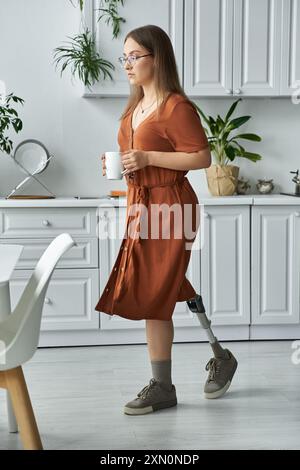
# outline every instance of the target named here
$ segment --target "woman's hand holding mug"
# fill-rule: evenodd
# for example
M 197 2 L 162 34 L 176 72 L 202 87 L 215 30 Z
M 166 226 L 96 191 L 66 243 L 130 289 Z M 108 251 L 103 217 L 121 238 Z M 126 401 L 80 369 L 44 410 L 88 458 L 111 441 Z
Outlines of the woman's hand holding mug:
M 149 161 L 148 154 L 146 151 L 132 149 L 127 151 L 121 152 L 121 156 L 123 167 L 124 165 L 125 170 L 126 171 L 122 172 L 124 174 L 129 172 L 130 173 L 143 168 L 149 165 Z
M 137 170 L 149 165 L 148 152 L 140 150 L 131 149 L 123 152 L 105 152 L 101 155 L 102 167 L 102 175 L 107 177 L 109 179 L 121 179 L 125 174 L 132 173 Z M 110 160 L 106 162 L 106 156 Z

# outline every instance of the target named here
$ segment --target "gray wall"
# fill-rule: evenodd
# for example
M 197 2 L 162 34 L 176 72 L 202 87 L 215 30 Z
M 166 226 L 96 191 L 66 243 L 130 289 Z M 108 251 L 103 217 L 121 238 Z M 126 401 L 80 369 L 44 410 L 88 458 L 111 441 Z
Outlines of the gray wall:
M 68 0 L 0 0 L 0 79 L 6 83 L 7 93 L 13 92 L 26 100 L 24 107 L 18 107 L 19 113 L 24 123 L 24 129 L 17 135 L 11 133 L 15 146 L 23 139 L 34 138 L 41 140 L 55 157 L 41 178 L 57 196 L 68 196 L 77 195 L 94 196 L 107 194 L 111 189 L 126 189 L 126 182 L 108 182 L 102 175 L 99 156 L 106 150 L 118 150 L 117 135 L 119 124 L 119 117 L 126 102 L 126 98 L 85 99 L 81 97 L 83 87 L 76 79 L 72 82 L 70 73 L 66 72 L 61 78 L 58 70 L 54 68 L 52 50 L 65 40 L 79 31 L 80 19 L 79 9 L 75 9 Z M 264 138 L 261 144 L 248 144 L 248 149 L 262 154 L 263 160 L 255 164 L 244 159 L 236 159 L 234 163 L 240 166 L 240 175 L 249 178 L 252 185 L 251 192 L 256 193 L 255 184 L 257 179 L 265 176 L 274 178 L 275 192 L 295 190 L 288 171 L 300 168 L 300 155 L 298 142 L 300 127 L 300 105 L 293 104 L 289 98 L 245 98 L 238 108 L 236 116 L 246 113 L 252 115 L 250 122 L 243 127 L 243 131 L 256 132 Z M 0 196 L 6 195 L 22 176 L 5 154 L 0 154 Z M 233 99 L 216 98 L 195 100 L 207 113 L 224 115 Z M 188 176 L 197 194 L 209 194 L 204 170 L 189 171 Z M 39 188 L 31 186 L 26 188 L 27 193 L 40 193 Z

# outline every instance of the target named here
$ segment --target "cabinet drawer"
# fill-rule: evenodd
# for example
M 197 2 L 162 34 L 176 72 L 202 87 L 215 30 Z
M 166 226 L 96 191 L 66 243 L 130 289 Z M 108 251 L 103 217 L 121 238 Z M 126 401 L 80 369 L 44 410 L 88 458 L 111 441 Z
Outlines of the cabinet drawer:
M 96 226 L 96 208 L 12 208 L 10 209 L 2 209 L 1 213 L 0 234 L 0 238 L 15 238 L 46 237 L 55 236 L 63 232 L 67 232 L 74 236 L 86 236 L 97 237 Z
M 60 269 L 54 271 L 52 276 L 46 293 L 42 316 L 41 328 L 43 331 L 56 330 L 74 330 L 99 329 L 99 314 L 94 308 L 98 300 L 99 292 L 99 274 L 98 269 Z M 31 270 L 20 270 L 14 272 L 13 276 L 10 282 L 11 300 L 12 308 L 14 308 L 18 301 L 33 271 Z
M 62 256 L 56 266 L 56 268 L 94 268 L 98 267 L 98 238 L 79 238 L 73 237 L 78 246 L 74 246 Z M 18 239 L 17 243 L 24 246 L 21 256 L 15 269 L 34 269 L 39 259 L 50 244 L 53 239 L 49 238 L 42 239 Z M 16 244 L 16 239 L 0 239 L 0 244 Z

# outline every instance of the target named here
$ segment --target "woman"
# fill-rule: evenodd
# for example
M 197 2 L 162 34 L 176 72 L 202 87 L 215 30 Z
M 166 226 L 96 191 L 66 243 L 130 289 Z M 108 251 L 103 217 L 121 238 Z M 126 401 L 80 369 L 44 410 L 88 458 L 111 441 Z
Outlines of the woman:
M 120 61 L 125 67 L 131 86 L 131 92 L 128 103 L 121 117 L 118 139 L 128 189 L 127 196 L 126 232 L 111 274 L 95 309 L 111 315 L 115 314 L 133 320 L 145 319 L 147 340 L 153 375 L 149 384 L 138 393 L 137 398 L 125 405 L 124 412 L 128 414 L 142 414 L 177 405 L 176 390 L 171 379 L 171 351 L 174 335 L 172 316 L 176 302 L 194 298 L 197 294 L 185 275 L 189 263 L 191 247 L 199 227 L 199 200 L 185 175 L 190 170 L 206 168 L 212 163 L 209 144 L 196 109 L 180 86 L 173 48 L 168 36 L 159 26 L 147 25 L 130 31 L 125 38 L 123 56 Z M 154 207 L 163 205 L 181 210 L 181 218 L 172 217 L 172 211 L 163 214 L 163 222 L 167 219 L 170 237 L 165 237 L 165 232 L 155 217 Z M 156 229 L 156 236 L 149 235 L 151 229 Z M 137 215 L 133 209 L 137 204 L 140 210 Z M 105 174 L 105 160 L 102 154 L 104 176 Z M 189 234 L 183 229 L 189 225 Z M 136 238 L 138 223 L 140 231 Z M 191 211 L 183 210 L 188 205 Z M 142 233 L 145 225 L 147 234 Z

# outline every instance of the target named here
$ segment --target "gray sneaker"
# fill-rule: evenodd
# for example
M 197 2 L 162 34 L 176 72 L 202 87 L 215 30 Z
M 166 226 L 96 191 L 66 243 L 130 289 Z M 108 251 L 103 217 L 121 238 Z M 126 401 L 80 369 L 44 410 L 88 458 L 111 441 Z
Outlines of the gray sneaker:
M 137 394 L 137 398 L 127 403 L 124 408 L 124 413 L 131 415 L 140 415 L 149 413 L 165 408 L 171 407 L 177 405 L 176 388 L 172 383 L 172 387 L 170 391 L 165 388 L 161 383 L 152 378 L 147 386 L 146 386 Z
M 216 357 L 211 358 L 206 365 L 205 369 L 209 371 L 209 375 L 204 387 L 204 394 L 205 398 L 213 399 L 221 397 L 225 393 L 229 387 L 231 383 L 232 379 L 237 367 L 238 363 L 232 353 L 227 349 L 224 350 L 229 354 L 229 359 L 214 358 Z

